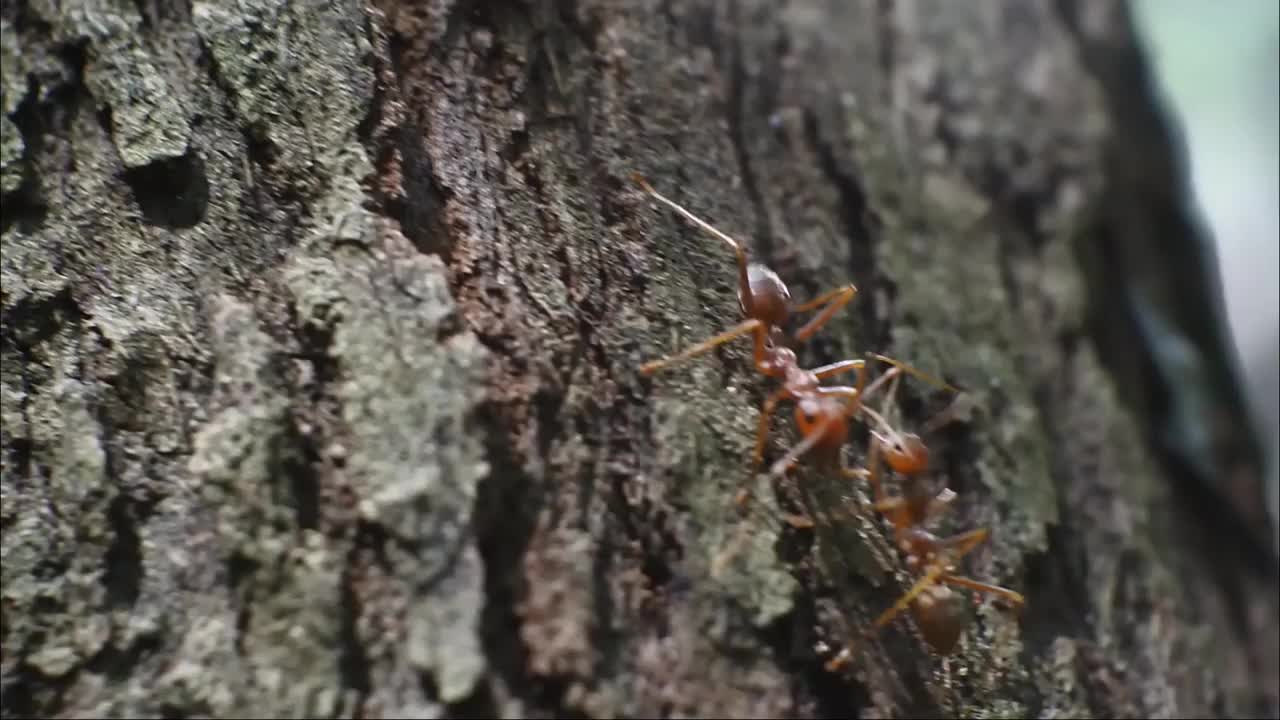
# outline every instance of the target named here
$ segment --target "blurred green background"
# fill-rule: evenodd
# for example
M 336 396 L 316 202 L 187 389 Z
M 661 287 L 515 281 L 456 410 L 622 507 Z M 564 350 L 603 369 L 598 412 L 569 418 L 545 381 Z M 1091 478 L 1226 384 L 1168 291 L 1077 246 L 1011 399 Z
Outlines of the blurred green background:
M 1193 187 L 1201 214 L 1216 241 L 1228 315 L 1261 439 L 1267 451 L 1271 512 L 1280 529 L 1280 0 L 1134 0 L 1135 14 L 1169 105 L 1183 129 L 1191 163 Z

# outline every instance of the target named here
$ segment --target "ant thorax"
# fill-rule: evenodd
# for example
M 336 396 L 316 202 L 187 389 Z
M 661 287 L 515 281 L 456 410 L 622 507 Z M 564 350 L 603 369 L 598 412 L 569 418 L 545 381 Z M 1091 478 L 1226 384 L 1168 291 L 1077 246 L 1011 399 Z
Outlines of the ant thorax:
M 922 566 L 933 562 L 936 558 L 939 541 L 935 535 L 921 527 L 916 526 L 904 529 L 901 533 L 899 543 L 901 549 L 906 556 L 909 564 L 914 561 Z
M 917 608 L 923 611 L 932 611 L 940 605 L 949 601 L 954 595 L 953 591 L 944 585 L 937 584 L 929 587 L 922 591 L 915 601 Z
M 795 372 L 801 372 L 797 366 L 797 358 L 795 353 L 789 348 L 775 343 L 768 348 L 760 364 L 767 375 L 776 376 L 782 376 L 789 384 Z
M 928 515 L 930 507 L 937 495 L 934 491 L 936 484 L 926 477 L 906 475 L 902 477 L 901 484 L 902 495 L 911 517 L 918 522 Z M 936 541 L 933 535 L 922 530 L 923 535 L 917 539 L 921 542 L 927 542 Z

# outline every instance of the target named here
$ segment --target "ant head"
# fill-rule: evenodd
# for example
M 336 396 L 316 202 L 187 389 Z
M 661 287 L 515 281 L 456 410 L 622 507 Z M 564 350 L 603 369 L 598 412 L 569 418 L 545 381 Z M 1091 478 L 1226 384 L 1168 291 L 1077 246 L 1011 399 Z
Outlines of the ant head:
M 789 317 L 791 300 L 788 288 L 774 271 L 759 263 L 752 263 L 747 267 L 748 283 L 751 295 L 749 308 L 745 298 L 740 296 L 740 303 L 743 307 L 744 314 L 761 321 L 773 327 L 784 327 Z
M 822 435 L 815 446 L 826 449 L 837 449 L 843 445 L 847 437 L 847 425 L 845 407 L 838 399 L 826 397 L 804 397 L 797 402 L 795 408 L 795 420 L 798 428 L 804 437 L 808 437 L 821 429 Z
M 903 475 L 911 475 L 920 473 L 927 469 L 929 461 L 929 452 L 927 447 L 918 435 L 907 433 L 893 433 L 885 444 L 883 449 L 885 460 L 890 467 L 896 472 Z
M 948 655 L 954 650 L 963 631 L 971 619 L 970 608 L 965 595 L 953 591 L 949 588 L 941 584 L 931 586 L 920 594 L 912 605 L 912 613 L 924 639 L 936 653 L 943 656 Z

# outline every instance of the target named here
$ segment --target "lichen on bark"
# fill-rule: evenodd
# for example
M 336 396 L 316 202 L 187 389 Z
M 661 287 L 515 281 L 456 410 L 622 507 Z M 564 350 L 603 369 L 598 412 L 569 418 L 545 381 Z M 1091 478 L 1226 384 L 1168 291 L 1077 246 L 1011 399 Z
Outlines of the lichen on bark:
M 1251 714 L 1275 710 L 1274 589 L 1250 592 L 1244 643 L 1229 592 L 1189 551 L 1189 529 L 1089 335 L 1091 267 L 1073 251 L 1093 240 L 1111 172 L 1103 160 L 1116 120 L 1061 3 L 631 2 L 200 2 L 186 6 L 26 0 L 0 11 L 0 232 L 0 419 L 4 567 L 0 672 L 5 716 L 266 715 L 357 717 L 494 716 L 1029 716 Z M 937 475 L 960 495 L 940 531 L 989 526 L 994 538 L 965 561 L 965 572 L 1027 593 L 1021 619 L 984 603 L 953 658 L 932 657 L 908 619 L 867 640 L 859 632 L 911 582 L 861 486 L 805 469 L 777 486 L 748 467 L 765 383 L 744 340 L 646 380 L 637 366 L 739 322 L 731 253 L 634 189 L 633 171 L 737 238 L 781 273 L 798 300 L 852 281 L 857 299 L 803 350 L 806 365 L 881 350 L 965 387 L 975 409 L 930 439 Z M 918 425 L 947 398 L 913 381 L 900 392 L 905 423 Z M 785 411 L 775 421 L 770 459 L 795 440 Z M 846 673 L 823 671 L 830 652 L 852 645 Z M 819 520 L 813 534 L 787 526 L 788 511 Z M 845 459 L 864 462 L 861 439 Z

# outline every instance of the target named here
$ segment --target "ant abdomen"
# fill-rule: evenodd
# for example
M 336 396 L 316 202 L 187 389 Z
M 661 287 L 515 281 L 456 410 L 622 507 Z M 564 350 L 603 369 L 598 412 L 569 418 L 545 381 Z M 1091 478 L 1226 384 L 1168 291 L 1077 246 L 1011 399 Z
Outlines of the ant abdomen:
M 939 655 L 948 655 L 954 650 L 970 616 L 970 609 L 964 595 L 958 593 L 943 585 L 935 585 L 922 592 L 912 605 L 912 614 L 925 641 Z

